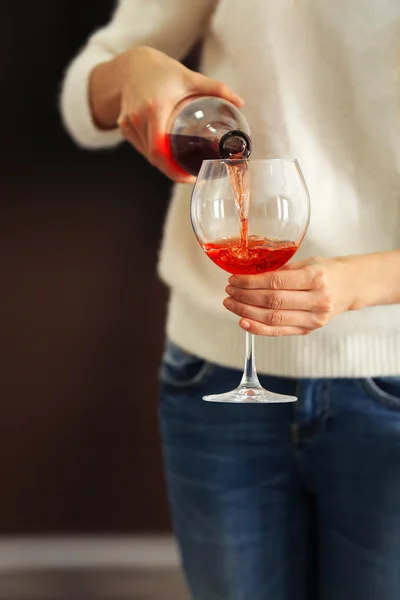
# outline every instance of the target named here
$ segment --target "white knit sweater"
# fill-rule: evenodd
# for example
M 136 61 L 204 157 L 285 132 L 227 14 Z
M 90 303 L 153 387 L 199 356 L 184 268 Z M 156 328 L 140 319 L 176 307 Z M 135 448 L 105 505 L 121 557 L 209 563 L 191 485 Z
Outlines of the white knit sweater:
M 246 100 L 244 111 L 252 129 L 253 157 L 297 156 L 307 181 L 311 197 L 312 215 L 308 234 L 295 258 L 342 255 L 395 249 L 400 247 L 400 55 L 398 39 L 400 24 L 400 3 L 396 0 L 385 0 L 383 9 L 377 0 L 364 0 L 361 14 L 359 3 L 349 0 L 121 0 L 109 24 L 94 34 L 68 68 L 61 92 L 61 112 L 67 129 L 79 145 L 90 148 L 105 148 L 120 144 L 119 131 L 103 132 L 93 125 L 88 102 L 88 76 L 93 66 L 137 44 L 152 45 L 176 58 L 181 58 L 200 35 L 205 35 L 201 68 L 204 73 L 227 83 Z M 237 319 L 222 307 L 228 276 L 204 255 L 192 231 L 189 216 L 190 186 L 176 185 L 165 226 L 158 271 L 171 290 L 166 334 L 185 349 L 223 365 L 242 368 L 244 354 L 244 334 L 237 324 Z M 257 338 L 257 365 L 260 372 L 297 377 L 371 376 L 400 374 L 400 305 L 370 308 L 341 315 L 326 326 L 305 337 Z

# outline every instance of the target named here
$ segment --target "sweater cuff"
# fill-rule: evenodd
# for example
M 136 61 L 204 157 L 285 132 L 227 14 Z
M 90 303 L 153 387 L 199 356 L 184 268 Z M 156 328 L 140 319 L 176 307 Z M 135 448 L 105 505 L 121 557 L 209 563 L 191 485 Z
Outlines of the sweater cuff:
M 101 63 L 112 59 L 114 55 L 104 50 L 89 47 L 73 61 L 67 70 L 61 90 L 60 103 L 61 114 L 64 125 L 73 139 L 79 146 L 90 149 L 112 148 L 125 140 L 119 129 L 107 130 L 99 129 L 93 121 L 89 100 L 89 77 L 94 67 Z

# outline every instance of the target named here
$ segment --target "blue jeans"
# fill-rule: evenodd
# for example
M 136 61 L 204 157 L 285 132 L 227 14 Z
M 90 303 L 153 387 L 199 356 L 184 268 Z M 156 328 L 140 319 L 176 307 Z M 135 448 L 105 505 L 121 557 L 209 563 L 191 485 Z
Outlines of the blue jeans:
M 307 379 L 295 380 L 261 376 L 261 383 L 273 391 L 298 395 L 297 403 L 278 405 L 219 404 L 203 402 L 202 394 L 227 391 L 238 385 L 241 375 L 237 370 L 223 368 L 186 353 L 168 342 L 161 367 L 160 423 L 171 512 L 186 577 L 194 600 L 400 600 L 400 377 L 373 379 Z

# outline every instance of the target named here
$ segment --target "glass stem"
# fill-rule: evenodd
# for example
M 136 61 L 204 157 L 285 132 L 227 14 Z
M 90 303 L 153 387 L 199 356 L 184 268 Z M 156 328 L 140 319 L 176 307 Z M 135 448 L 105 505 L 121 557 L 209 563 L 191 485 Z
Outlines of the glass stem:
M 261 387 L 256 371 L 255 358 L 254 339 L 254 335 L 246 331 L 246 353 L 244 371 L 240 386 L 248 388 Z

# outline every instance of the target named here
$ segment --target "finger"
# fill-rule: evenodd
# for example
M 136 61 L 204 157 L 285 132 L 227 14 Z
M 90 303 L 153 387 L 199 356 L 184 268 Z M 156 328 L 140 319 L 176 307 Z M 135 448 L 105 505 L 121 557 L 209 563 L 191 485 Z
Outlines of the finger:
M 285 270 L 289 271 L 290 270 L 297 270 L 305 268 L 305 267 L 310 265 L 310 262 L 308 259 L 301 261 L 296 261 L 288 263 L 285 264 L 281 269 L 281 270 L 285 271 Z
M 322 257 L 316 256 L 314 257 L 308 258 L 300 261 L 296 261 L 285 264 L 282 268 L 282 270 L 295 270 L 303 268 L 308 268 L 316 271 L 321 262 L 323 263 L 326 259 Z
M 267 309 L 242 303 L 234 300 L 229 297 L 223 301 L 224 306 L 231 312 L 241 317 L 259 322 L 272 327 L 285 327 L 290 326 L 299 327 L 305 329 L 313 329 L 322 326 L 322 320 L 320 324 L 316 316 L 313 312 L 298 310 L 279 310 Z
M 236 288 L 251 289 L 276 290 L 295 290 L 304 291 L 312 289 L 314 275 L 311 267 L 306 267 L 296 270 L 282 270 L 254 275 L 234 275 L 229 278 L 229 283 Z
M 225 290 L 228 295 L 235 301 L 254 306 L 275 310 L 299 310 L 303 311 L 322 310 L 320 306 L 319 297 L 317 292 L 284 290 L 285 291 L 261 290 L 248 290 L 231 286 L 227 286 Z
M 310 330 L 297 327 L 287 326 L 275 327 L 269 326 L 259 322 L 251 320 L 245 319 L 241 319 L 239 323 L 240 327 L 246 331 L 255 335 L 267 336 L 272 337 L 278 337 L 298 335 L 305 335 L 311 332 Z
M 149 115 L 147 138 L 148 151 L 149 155 L 149 161 L 169 178 L 174 181 L 180 183 L 186 183 L 193 184 L 195 181 L 195 177 L 185 172 L 175 161 L 172 155 L 168 135 L 165 131 L 167 126 L 169 113 L 165 111 L 152 108 Z
M 146 140 L 143 134 L 142 129 L 143 131 L 142 119 L 138 115 L 130 113 L 126 110 L 121 110 L 121 114 L 118 119 L 117 123 L 119 127 L 125 127 L 130 128 L 134 131 L 136 136 L 140 139 L 142 144 L 145 149 L 146 145 Z
M 118 125 L 123 136 L 138 152 L 144 156 L 146 156 L 146 148 L 141 137 L 139 132 L 128 116 L 124 116 L 118 119 Z
M 207 77 L 199 73 L 196 73 L 193 79 L 193 84 L 192 90 L 195 92 L 201 90 L 202 94 L 220 97 L 229 101 L 239 108 L 243 107 L 245 103 L 243 99 L 237 94 L 231 90 L 229 86 L 219 81 Z

